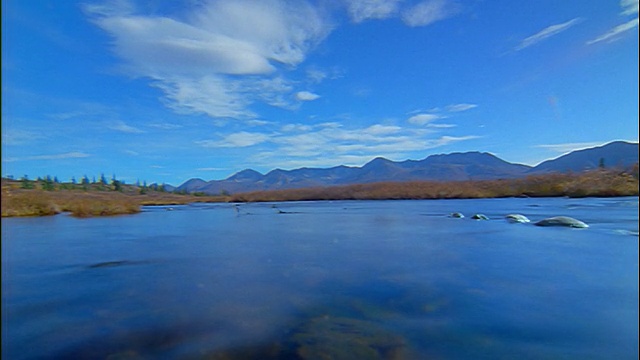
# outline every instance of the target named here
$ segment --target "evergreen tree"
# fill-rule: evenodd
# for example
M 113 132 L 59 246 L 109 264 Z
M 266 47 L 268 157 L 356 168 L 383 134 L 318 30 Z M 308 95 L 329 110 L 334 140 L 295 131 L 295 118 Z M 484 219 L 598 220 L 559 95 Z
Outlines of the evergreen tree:
M 21 188 L 24 189 L 32 189 L 35 187 L 32 181 L 29 180 L 27 175 L 24 175 L 22 179 L 21 180 Z
M 114 173 L 112 180 L 112 186 L 114 187 L 114 191 L 122 191 L 122 182 L 116 179 L 115 175 Z

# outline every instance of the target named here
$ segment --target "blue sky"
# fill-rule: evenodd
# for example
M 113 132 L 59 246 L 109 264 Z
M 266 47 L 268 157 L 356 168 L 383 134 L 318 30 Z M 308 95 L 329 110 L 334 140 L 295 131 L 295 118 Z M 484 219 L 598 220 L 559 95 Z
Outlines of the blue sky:
M 178 185 L 191 178 L 222 179 L 248 167 L 264 173 L 277 168 L 360 166 L 380 155 L 392 160 L 421 159 L 433 154 L 472 151 L 490 152 L 510 162 L 534 165 L 572 150 L 600 145 L 615 140 L 638 141 L 638 1 L 544 1 L 492 0 L 360 1 L 346 0 L 290 1 L 270 0 L 170 1 L 2 1 L 2 176 L 57 176 L 60 180 L 113 174 L 126 182 L 146 181 Z

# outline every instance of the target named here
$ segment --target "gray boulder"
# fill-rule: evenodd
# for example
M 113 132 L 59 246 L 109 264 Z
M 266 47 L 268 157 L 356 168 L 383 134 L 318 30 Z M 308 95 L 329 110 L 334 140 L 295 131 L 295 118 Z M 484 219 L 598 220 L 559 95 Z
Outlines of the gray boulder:
M 589 226 L 585 223 L 579 220 L 570 217 L 564 216 L 557 216 L 555 217 L 547 218 L 539 221 L 534 224 L 540 226 L 561 226 L 577 228 L 588 228 Z
M 530 221 L 526 216 L 519 214 L 509 214 L 505 216 L 505 219 L 507 219 L 507 221 L 514 223 L 529 223 Z

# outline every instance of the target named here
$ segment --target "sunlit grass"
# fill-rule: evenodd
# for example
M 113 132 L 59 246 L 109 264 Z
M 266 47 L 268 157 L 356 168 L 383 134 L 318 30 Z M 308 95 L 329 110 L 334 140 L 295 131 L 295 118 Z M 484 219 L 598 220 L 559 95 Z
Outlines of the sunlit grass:
M 230 201 L 239 202 L 284 201 L 325 200 L 371 200 L 394 199 L 463 199 L 513 197 L 596 197 L 639 196 L 637 166 L 634 171 L 624 172 L 613 170 L 596 170 L 577 174 L 573 173 L 537 175 L 518 179 L 511 179 L 479 181 L 433 182 L 424 181 L 404 182 L 388 182 L 330 187 L 251 192 L 232 195 Z
M 134 186 L 126 186 L 120 191 L 100 187 L 60 186 L 51 191 L 47 191 L 38 186 L 31 189 L 23 189 L 18 181 L 2 180 L 2 217 L 54 215 L 63 212 L 69 212 L 72 216 L 84 217 L 132 214 L 140 212 L 143 205 L 175 205 L 199 202 L 254 202 L 277 201 L 332 200 L 436 199 L 460 199 L 518 197 L 598 197 L 639 196 L 638 168 L 636 164 L 632 169 L 625 171 L 613 169 L 601 169 L 580 173 L 559 173 L 531 176 L 524 178 L 483 181 L 435 182 L 424 181 L 404 182 L 387 182 L 341 186 L 252 192 L 234 194 L 227 196 L 200 196 L 151 191 L 141 193 L 139 188 Z
M 63 212 L 69 212 L 72 216 L 79 217 L 108 216 L 140 213 L 142 205 L 169 205 L 186 204 L 196 202 L 221 202 L 227 200 L 224 198 L 211 196 L 207 197 L 200 197 L 167 193 L 152 192 L 142 195 L 134 192 L 126 193 L 107 191 L 60 190 L 46 191 L 39 189 L 21 189 L 9 184 L 3 184 L 2 195 L 2 217 L 38 216 L 53 215 Z

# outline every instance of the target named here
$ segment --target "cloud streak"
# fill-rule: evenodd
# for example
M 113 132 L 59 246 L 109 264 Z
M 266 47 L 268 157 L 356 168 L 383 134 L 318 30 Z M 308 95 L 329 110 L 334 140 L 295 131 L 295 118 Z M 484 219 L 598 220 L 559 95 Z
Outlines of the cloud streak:
M 296 99 L 300 101 L 312 101 L 317 99 L 320 98 L 320 95 L 307 91 L 301 91 L 297 93 L 296 94 Z
M 293 166 L 334 166 L 339 164 L 352 165 L 360 165 L 362 161 L 368 161 L 377 156 L 396 158 L 406 158 L 410 153 L 478 138 L 474 135 L 458 136 L 438 135 L 439 129 L 405 128 L 396 125 L 376 124 L 368 126 L 347 128 L 335 123 L 322 123 L 324 124 L 308 125 L 292 124 L 284 126 L 278 131 L 269 134 L 241 131 L 215 139 L 201 140 L 196 143 L 204 148 L 233 148 L 240 152 L 244 148 L 251 148 L 248 160 L 257 166 L 289 168 Z
M 639 9 L 639 0 L 621 0 L 620 5 L 623 9 L 620 15 L 635 15 L 635 18 L 632 19 L 611 29 L 607 32 L 593 39 L 586 42 L 587 45 L 591 45 L 597 43 L 605 41 L 613 41 L 618 39 L 619 35 L 627 32 L 637 27 L 639 23 L 638 15 Z
M 406 25 L 412 27 L 425 26 L 450 17 L 457 14 L 460 10 L 460 7 L 454 2 L 443 0 L 428 0 L 419 3 L 411 7 L 404 10 L 402 14 L 402 19 Z
M 551 37 L 559 34 L 567 30 L 583 20 L 579 18 L 575 18 L 566 22 L 559 24 L 549 26 L 535 34 L 526 38 L 520 42 L 520 44 L 514 48 L 515 51 L 519 51 L 536 44 Z
M 536 145 L 535 147 L 546 149 L 554 152 L 561 153 L 568 153 L 573 151 L 585 149 L 590 148 L 597 146 L 605 144 L 601 142 L 583 142 L 581 143 L 574 143 L 552 144 L 546 144 Z
M 327 36 L 332 28 L 317 9 L 305 2 L 291 2 L 276 0 L 220 0 L 196 7 L 192 12 L 178 16 L 154 16 L 137 14 L 133 5 L 118 7 L 105 5 L 97 6 L 86 6 L 85 10 L 95 24 L 112 36 L 112 51 L 124 62 L 123 68 L 129 75 L 151 79 L 154 86 L 163 91 L 168 106 L 180 112 L 191 113 L 203 113 L 212 117 L 227 118 L 250 118 L 256 115 L 247 108 L 254 101 L 262 101 L 279 107 L 293 88 L 283 79 L 280 86 L 274 86 L 283 70 L 297 66 L 304 60 L 308 52 Z
M 399 7 L 400 0 L 346 0 L 348 14 L 353 22 L 358 23 L 372 19 L 386 19 L 396 14 Z
M 68 152 L 60 154 L 40 155 L 30 156 L 25 157 L 15 158 L 11 158 L 3 159 L 3 161 L 10 162 L 22 161 L 45 160 L 51 160 L 72 159 L 85 158 L 91 155 L 81 152 Z

